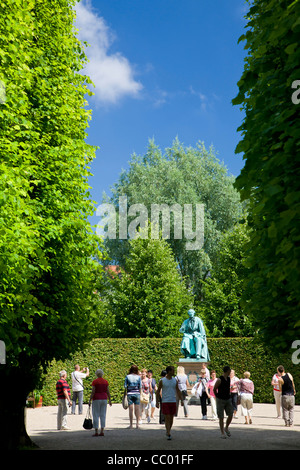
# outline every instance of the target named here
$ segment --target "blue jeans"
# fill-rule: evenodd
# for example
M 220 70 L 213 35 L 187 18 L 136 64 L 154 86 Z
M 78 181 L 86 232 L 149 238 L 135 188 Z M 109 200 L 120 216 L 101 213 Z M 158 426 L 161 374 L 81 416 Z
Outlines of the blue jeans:
M 232 393 L 230 394 L 231 398 L 234 411 L 237 411 L 237 407 L 238 393 Z
M 83 389 L 82 391 L 75 392 L 77 391 L 73 391 L 72 402 L 72 414 L 75 414 L 75 411 L 77 399 L 78 399 L 78 410 L 79 414 L 82 414 L 83 408 Z

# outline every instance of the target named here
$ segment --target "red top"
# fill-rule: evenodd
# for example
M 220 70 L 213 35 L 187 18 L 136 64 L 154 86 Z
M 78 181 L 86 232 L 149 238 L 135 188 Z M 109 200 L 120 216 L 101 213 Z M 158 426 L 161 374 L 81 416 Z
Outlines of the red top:
M 92 386 L 96 387 L 95 388 L 95 392 L 94 395 L 93 400 L 107 399 L 107 389 L 109 384 L 108 383 L 105 379 L 101 378 L 97 378 L 92 382 Z

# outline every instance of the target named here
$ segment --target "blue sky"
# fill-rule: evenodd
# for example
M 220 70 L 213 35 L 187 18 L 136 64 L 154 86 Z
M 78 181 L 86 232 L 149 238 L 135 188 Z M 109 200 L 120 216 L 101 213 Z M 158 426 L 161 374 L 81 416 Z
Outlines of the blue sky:
M 240 138 L 237 129 L 244 117 L 238 106 L 232 106 L 231 101 L 237 94 L 237 83 L 243 72 L 245 52 L 243 43 L 237 44 L 238 39 L 245 30 L 246 21 L 244 17 L 249 8 L 243 0 L 83 0 L 76 7 L 79 38 L 89 43 L 86 53 L 90 61 L 84 72 L 91 77 L 95 85 L 94 96 L 88 99 L 92 113 L 87 142 L 100 147 L 91 166 L 93 175 L 90 179 L 91 195 L 96 204 L 101 204 L 103 191 L 109 194 L 111 186 L 116 182 L 122 169 L 126 169 L 132 154 L 145 154 L 150 137 L 163 150 L 171 145 L 176 136 L 185 146 L 195 146 L 198 141 L 204 141 L 206 148 L 213 144 L 220 160 L 224 162 L 230 173 L 237 177 L 244 163 L 241 156 L 233 153 Z M 99 222 L 93 217 L 93 223 Z

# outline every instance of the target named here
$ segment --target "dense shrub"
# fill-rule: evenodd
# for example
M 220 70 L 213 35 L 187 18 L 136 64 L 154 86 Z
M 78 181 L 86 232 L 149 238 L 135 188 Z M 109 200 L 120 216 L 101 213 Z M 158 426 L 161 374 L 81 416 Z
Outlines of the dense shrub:
M 96 339 L 91 342 L 88 348 L 75 354 L 67 361 L 52 362 L 45 379 L 43 391 L 43 405 L 56 405 L 55 385 L 58 378 L 59 371 L 65 369 L 68 373 L 68 382 L 71 386 L 71 374 L 76 363 L 80 364 L 81 368 L 88 366 L 90 370 L 90 377 L 84 380 L 84 403 L 88 402 L 91 390 L 91 384 L 94 379 L 96 369 L 101 368 L 105 371 L 105 377 L 109 382 L 113 403 L 121 402 L 124 380 L 131 364 L 135 363 L 141 368 L 152 368 L 155 377 L 158 381 L 162 369 L 169 365 L 176 365 L 181 356 L 180 349 L 181 338 L 136 338 L 124 339 L 107 338 L 103 339 Z M 291 362 L 291 354 L 276 355 L 251 338 L 208 338 L 208 344 L 211 360 L 209 366 L 210 370 L 216 369 L 217 374 L 221 374 L 223 366 L 228 364 L 235 370 L 238 377 L 242 377 L 244 371 L 248 370 L 255 385 L 254 401 L 262 403 L 273 403 L 272 387 L 270 383 L 278 365 L 282 364 L 294 376 L 296 389 L 300 390 L 299 368 Z

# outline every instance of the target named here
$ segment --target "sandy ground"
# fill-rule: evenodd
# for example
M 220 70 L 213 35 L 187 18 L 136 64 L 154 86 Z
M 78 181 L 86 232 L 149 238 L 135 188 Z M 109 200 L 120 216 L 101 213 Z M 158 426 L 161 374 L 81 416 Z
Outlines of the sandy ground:
M 155 415 L 156 419 L 148 423 L 144 422 L 139 429 L 128 429 L 129 423 L 128 410 L 124 410 L 120 404 L 113 404 L 107 411 L 107 421 L 104 437 L 92 437 L 93 431 L 86 431 L 82 426 L 88 406 L 84 405 L 83 415 L 68 415 L 67 419 L 70 430 L 66 431 L 56 431 L 57 406 L 28 409 L 26 413 L 27 431 L 29 435 L 40 450 L 68 450 L 139 451 L 143 450 L 154 451 L 172 451 L 231 450 L 300 450 L 300 406 L 295 406 L 294 419 L 294 426 L 285 428 L 283 419 L 276 418 L 276 410 L 274 404 L 254 404 L 252 425 L 245 425 L 239 406 L 238 419 L 233 419 L 230 429 L 232 437 L 221 440 L 218 422 L 210 419 L 206 420 L 201 420 L 201 407 L 196 405 L 189 406 L 189 417 L 184 419 L 183 408 L 180 408 L 179 416 L 175 418 L 172 430 L 172 440 L 168 441 L 165 432 L 165 427 L 158 422 L 158 412 L 156 408 Z M 212 410 L 208 406 L 208 418 Z

